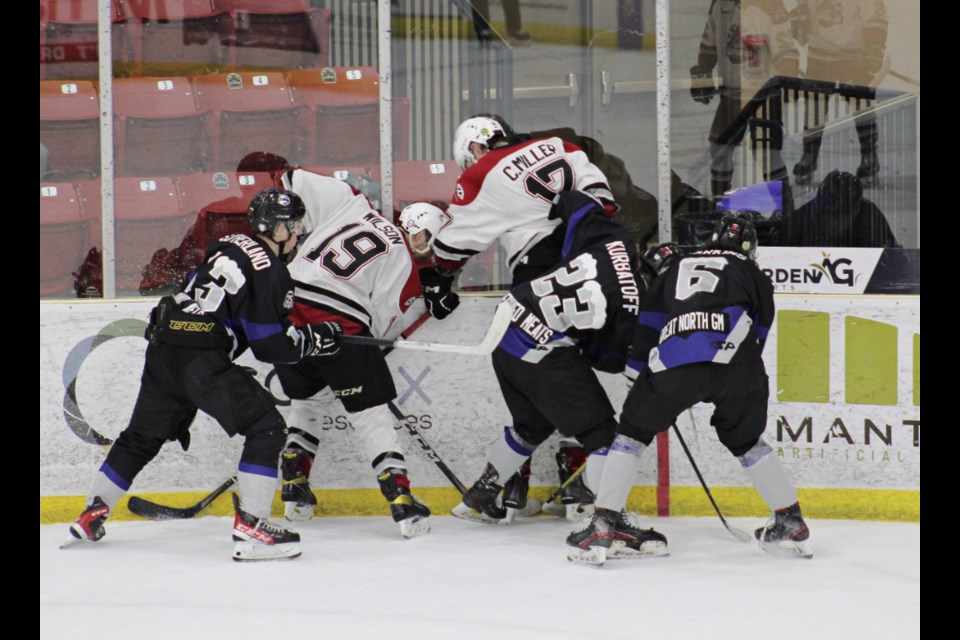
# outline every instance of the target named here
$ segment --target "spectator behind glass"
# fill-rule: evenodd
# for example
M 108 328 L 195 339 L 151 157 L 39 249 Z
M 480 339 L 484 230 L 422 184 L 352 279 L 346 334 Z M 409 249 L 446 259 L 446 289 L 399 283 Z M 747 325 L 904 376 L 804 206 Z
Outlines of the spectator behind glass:
M 809 46 L 804 77 L 813 80 L 857 86 L 865 90 L 853 98 L 848 98 L 852 109 L 865 112 L 856 119 L 855 125 L 861 153 L 861 162 L 856 174 L 863 186 L 868 188 L 873 186 L 880 169 L 877 151 L 878 135 L 876 115 L 871 108 L 876 96 L 876 88 L 885 73 L 884 66 L 888 28 L 888 19 L 883 0 L 799 0 L 792 16 L 794 30 L 799 44 Z M 816 169 L 823 132 L 821 126 L 817 126 L 804 134 L 803 155 L 793 170 L 797 184 L 809 184 Z M 815 111 L 811 123 L 822 126 L 825 117 L 821 112 L 827 105 L 827 101 L 813 102 L 812 96 L 808 95 L 807 111 Z
M 244 213 L 254 192 L 238 196 L 233 196 L 208 204 L 200 211 L 194 224 L 189 228 L 179 246 L 169 250 L 162 248 L 156 251 L 149 264 L 145 266 L 139 289 L 142 295 L 157 295 L 174 291 L 182 287 L 191 273 L 199 266 L 209 245 L 219 238 L 209 237 L 207 219 L 208 215 L 220 213 L 236 214 L 246 232 L 250 233 Z M 241 159 L 237 167 L 236 176 L 253 173 L 271 173 L 275 182 L 279 180 L 278 175 L 291 166 L 282 156 L 267 152 L 253 152 Z M 262 187 L 275 186 L 271 184 Z
M 731 127 L 744 106 L 772 75 L 796 77 L 799 73 L 799 53 L 791 35 L 789 17 L 781 0 L 753 0 L 743 8 L 741 24 L 741 0 L 712 0 L 700 42 L 696 64 L 690 70 L 692 99 L 705 105 L 710 103 L 714 94 L 719 95 L 719 103 L 710 129 L 711 193 L 716 200 L 732 187 L 734 168 L 733 153 L 746 134 L 747 118 L 737 127 Z M 788 176 L 778 148 L 773 148 L 771 163 L 764 180 L 783 180 Z M 717 74 L 716 85 L 713 76 L 715 69 Z
M 515 46 L 528 46 L 531 36 L 521 28 L 521 14 L 519 0 L 502 0 L 507 34 L 510 43 Z M 490 27 L 490 17 L 489 0 L 473 0 L 475 29 L 478 37 L 481 41 L 488 41 L 492 39 L 494 33 Z
M 834 170 L 826 176 L 819 187 L 815 197 L 785 218 L 782 228 L 780 244 L 786 246 L 862 247 L 900 247 L 884 215 L 875 204 L 863 196 L 863 189 L 860 179 L 848 172 Z

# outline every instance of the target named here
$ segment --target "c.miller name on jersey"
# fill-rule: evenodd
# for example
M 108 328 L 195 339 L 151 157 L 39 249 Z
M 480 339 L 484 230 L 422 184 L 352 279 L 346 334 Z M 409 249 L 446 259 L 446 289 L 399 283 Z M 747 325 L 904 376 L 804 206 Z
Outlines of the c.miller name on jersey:
M 524 175 L 524 171 L 530 168 L 539 162 L 558 153 L 558 149 L 554 145 L 546 143 L 538 143 L 540 144 L 531 145 L 526 148 L 523 153 L 512 159 L 511 163 L 502 169 L 503 174 L 512 181 L 515 181 Z

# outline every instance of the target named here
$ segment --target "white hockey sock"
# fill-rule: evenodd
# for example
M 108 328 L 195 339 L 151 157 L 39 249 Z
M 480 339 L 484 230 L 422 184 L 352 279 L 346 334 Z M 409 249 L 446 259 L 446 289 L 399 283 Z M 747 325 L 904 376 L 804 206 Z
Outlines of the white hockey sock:
M 497 483 L 502 485 L 518 470 L 533 453 L 536 447 L 520 438 L 512 427 L 504 427 L 503 437 L 497 440 L 492 446 L 488 454 L 488 462 L 497 470 L 498 476 Z
M 373 407 L 357 413 L 350 414 L 350 419 L 358 435 L 362 440 L 365 453 L 373 467 L 375 474 L 379 476 L 388 468 L 394 468 L 406 472 L 407 467 L 403 459 L 403 450 L 397 432 L 397 419 L 386 404 Z
M 625 506 L 628 494 L 634 484 L 641 456 L 647 446 L 639 441 L 620 434 L 615 439 L 610 448 L 603 466 L 602 475 L 597 492 L 596 507 L 620 512 Z
M 287 417 L 288 433 L 286 447 L 294 445 L 306 451 L 312 455 L 316 454 L 323 425 L 322 419 L 339 411 L 339 403 L 329 387 L 323 390 L 313 397 L 305 400 L 293 400 Z
M 110 479 L 101 468 L 96 474 L 93 480 L 87 501 L 85 506 L 90 506 L 94 497 L 99 496 L 107 505 L 112 512 L 117 502 L 125 495 L 126 491 Z
M 278 468 L 265 467 L 241 462 L 238 473 L 238 490 L 241 508 L 247 513 L 260 518 L 269 518 L 271 513 L 271 507 L 278 484 Z
M 762 437 L 751 450 L 738 458 L 746 474 L 752 482 L 760 495 L 768 505 L 772 511 L 786 507 L 798 502 L 796 490 L 788 480 L 780 463 L 770 446 L 765 443 Z
M 587 458 L 586 464 L 587 466 L 582 475 L 585 483 L 587 487 L 596 494 L 599 488 L 605 464 L 609 451 L 607 448 L 601 448 L 591 453 Z

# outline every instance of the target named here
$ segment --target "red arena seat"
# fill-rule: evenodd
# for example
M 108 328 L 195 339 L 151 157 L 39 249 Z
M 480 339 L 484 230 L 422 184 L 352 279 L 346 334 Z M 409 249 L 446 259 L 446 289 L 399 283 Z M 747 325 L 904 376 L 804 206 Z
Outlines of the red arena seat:
M 321 69 L 307 69 L 287 72 L 287 77 L 295 103 L 302 108 L 301 156 L 304 164 L 370 166 L 380 160 L 379 121 L 379 76 L 373 67 L 328 67 Z M 409 145 L 409 99 L 399 98 L 393 102 L 393 158 L 407 160 Z
M 99 175 L 100 154 L 99 100 L 97 90 L 92 82 L 83 80 L 40 81 L 40 141 L 48 150 L 49 169 L 53 180 L 59 181 L 90 178 Z
M 138 296 L 143 270 L 158 249 L 175 246 L 180 242 L 186 227 L 186 219 L 181 209 L 177 187 L 172 177 L 121 177 L 114 180 L 115 253 L 116 261 L 116 286 L 118 294 L 125 295 L 134 294 Z M 101 202 L 99 182 L 94 181 L 77 184 L 82 205 L 87 212 L 99 210 Z
M 137 75 L 189 75 L 222 71 L 222 36 L 227 18 L 223 11 L 214 8 L 210 0 L 179 0 L 175 2 L 160 0 L 119 0 L 119 11 L 124 20 L 127 45 L 131 58 L 137 63 Z
M 243 157 L 252 152 L 263 151 L 277 154 L 295 162 L 297 155 L 297 109 L 292 101 L 289 88 L 283 74 L 275 72 L 234 72 L 193 77 L 193 83 L 198 105 L 202 110 L 211 112 L 210 129 L 215 148 L 214 168 L 233 172 Z
M 329 62 L 330 9 L 313 8 L 307 0 L 273 0 L 266 2 L 259 0 L 211 0 L 215 10 L 226 13 L 229 17 L 225 24 L 224 49 L 231 65 L 267 69 L 291 69 L 326 66 Z
M 40 297 L 59 296 L 66 293 L 73 293 L 73 272 L 77 271 L 90 247 L 89 222 L 82 212 L 78 196 L 73 184 L 64 182 L 40 183 Z
M 115 79 L 113 86 L 116 158 L 115 163 L 117 174 L 130 176 L 173 175 L 206 170 L 212 160 L 208 135 L 205 129 L 206 115 L 197 107 L 191 83 L 184 77 L 139 77 Z

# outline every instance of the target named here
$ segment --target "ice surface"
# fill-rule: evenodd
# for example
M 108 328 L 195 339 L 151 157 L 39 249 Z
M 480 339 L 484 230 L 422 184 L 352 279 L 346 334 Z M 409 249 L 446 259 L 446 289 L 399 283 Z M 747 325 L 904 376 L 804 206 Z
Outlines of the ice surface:
M 904 640 L 920 637 L 920 524 L 810 520 L 815 557 L 811 560 L 778 558 L 735 539 L 715 517 L 643 519 L 668 536 L 672 556 L 586 567 L 566 561 L 564 540 L 572 523 L 546 516 L 523 519 L 510 526 L 485 525 L 435 515 L 431 535 L 404 541 L 390 517 L 319 518 L 299 526 L 304 554 L 298 560 L 251 563 L 232 562 L 231 519 L 208 516 L 186 521 L 108 521 L 104 540 L 57 549 L 68 534 L 67 524 L 40 525 L 40 639 L 91 640 L 202 640 L 276 637 L 359 640 L 503 640 L 670 639 L 717 640 L 769 637 L 779 640 Z M 731 517 L 732 526 L 751 531 L 763 521 Z

